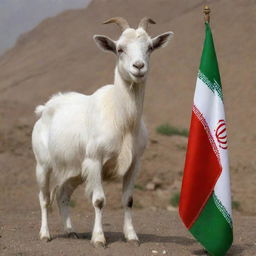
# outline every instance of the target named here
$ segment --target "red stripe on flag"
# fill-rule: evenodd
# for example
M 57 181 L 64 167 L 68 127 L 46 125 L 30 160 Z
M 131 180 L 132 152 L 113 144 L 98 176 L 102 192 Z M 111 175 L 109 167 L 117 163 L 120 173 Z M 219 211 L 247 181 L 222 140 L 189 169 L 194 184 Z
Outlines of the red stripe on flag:
M 222 169 L 212 144 L 212 138 L 209 138 L 208 133 L 206 130 L 206 121 L 203 125 L 204 120 L 195 114 L 199 114 L 197 109 L 193 108 L 187 151 L 185 166 L 180 199 L 179 208 L 179 213 L 184 223 L 188 229 L 191 227 L 201 212 L 213 190 L 219 176 L 220 176 Z

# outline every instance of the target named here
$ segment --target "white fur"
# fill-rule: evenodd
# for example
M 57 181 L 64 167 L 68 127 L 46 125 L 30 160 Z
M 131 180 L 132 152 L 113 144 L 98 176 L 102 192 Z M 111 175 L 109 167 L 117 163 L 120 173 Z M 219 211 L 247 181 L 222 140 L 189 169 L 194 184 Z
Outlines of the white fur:
M 123 203 L 125 210 L 124 233 L 127 240 L 139 240 L 132 225 L 131 210 L 127 203 L 131 198 L 135 180 L 139 169 L 139 162 L 147 142 L 147 132 L 142 117 L 145 84 L 150 52 L 147 48 L 152 47 L 153 41 L 142 28 L 136 30 L 128 28 L 124 31 L 118 41 L 115 42 L 108 38 L 101 36 L 101 40 L 95 36 L 95 41 L 103 49 L 105 40 L 111 40 L 115 47 L 111 50 L 118 55 L 114 84 L 104 86 L 89 96 L 73 92 L 55 95 L 44 105 L 38 106 L 35 111 L 39 118 L 34 127 L 32 137 L 33 149 L 37 163 L 36 173 L 40 190 L 39 197 L 42 214 L 42 221 L 40 233 L 41 239 L 50 239 L 50 235 L 47 222 L 48 208 L 52 201 L 49 190 L 49 179 L 52 171 L 57 178 L 56 195 L 65 230 L 69 233 L 73 232 L 71 220 L 69 216 L 68 207 L 71 194 L 78 185 L 85 182 L 86 193 L 92 200 L 95 211 L 95 223 L 92 238 L 94 244 L 100 243 L 105 244 L 105 239 L 102 227 L 102 210 L 100 206 L 105 204 L 105 197 L 102 185 L 102 180 L 117 176 L 123 177 Z M 132 65 L 136 62 L 145 64 L 143 68 L 138 69 Z M 120 53 L 115 50 L 123 46 L 124 52 Z

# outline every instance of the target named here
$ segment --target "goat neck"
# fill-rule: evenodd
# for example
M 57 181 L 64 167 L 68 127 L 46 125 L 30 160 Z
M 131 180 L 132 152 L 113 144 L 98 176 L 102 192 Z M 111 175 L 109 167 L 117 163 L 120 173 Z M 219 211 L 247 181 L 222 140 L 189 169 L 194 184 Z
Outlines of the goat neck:
M 115 68 L 114 91 L 114 99 L 116 107 L 118 111 L 117 112 L 119 116 L 118 119 L 122 122 L 120 123 L 124 128 L 129 129 L 135 130 L 134 129 L 138 128 L 142 116 L 143 108 L 144 97 L 145 87 L 145 82 L 136 83 L 134 82 L 125 80 L 120 73 L 117 67 Z

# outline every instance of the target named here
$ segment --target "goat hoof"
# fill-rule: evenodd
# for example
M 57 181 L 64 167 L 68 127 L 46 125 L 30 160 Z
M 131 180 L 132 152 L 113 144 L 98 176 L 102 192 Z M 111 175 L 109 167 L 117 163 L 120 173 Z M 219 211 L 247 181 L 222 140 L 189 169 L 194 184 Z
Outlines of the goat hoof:
M 51 237 L 41 237 L 40 239 L 44 242 L 46 243 L 51 241 L 52 240 Z
M 69 233 L 68 234 L 68 238 L 79 239 L 79 237 L 77 233 L 75 232 L 71 232 Z
M 128 243 L 133 246 L 138 247 L 140 246 L 140 242 L 139 241 L 135 239 L 130 239 L 132 240 L 128 240 Z
M 105 243 L 101 242 L 102 241 L 98 241 L 94 243 L 93 244 L 95 248 L 105 248 Z

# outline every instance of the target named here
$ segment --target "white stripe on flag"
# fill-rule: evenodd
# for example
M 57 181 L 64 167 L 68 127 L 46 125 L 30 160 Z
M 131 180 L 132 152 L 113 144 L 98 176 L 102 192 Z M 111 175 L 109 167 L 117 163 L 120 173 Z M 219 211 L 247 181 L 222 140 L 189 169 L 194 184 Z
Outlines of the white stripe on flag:
M 219 143 L 215 135 L 215 132 L 218 126 L 219 120 L 225 120 L 225 115 L 223 102 L 215 90 L 214 92 L 199 78 L 197 78 L 196 89 L 194 97 L 194 104 L 198 109 L 201 113 L 205 119 L 208 125 L 213 138 L 220 155 L 220 160 L 222 167 L 222 172 L 214 188 L 215 194 L 227 211 L 232 218 L 232 214 L 230 198 L 231 198 L 230 191 L 229 166 L 228 157 L 228 153 L 227 149 L 223 149 L 219 147 Z

